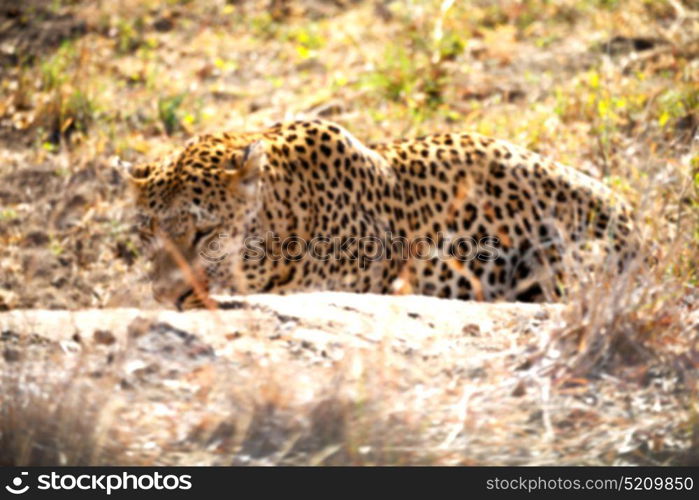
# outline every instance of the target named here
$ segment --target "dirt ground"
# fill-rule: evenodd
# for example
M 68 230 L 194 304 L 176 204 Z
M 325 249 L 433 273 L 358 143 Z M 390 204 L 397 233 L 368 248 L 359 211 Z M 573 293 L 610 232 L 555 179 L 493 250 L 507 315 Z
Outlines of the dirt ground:
M 696 464 L 699 447 L 697 387 L 699 308 L 699 9 L 690 0 L 639 0 L 375 1 L 75 0 L 0 0 L 0 421 L 0 464 L 618 464 Z M 634 205 L 656 265 L 638 269 L 635 278 L 583 277 L 568 303 L 555 305 L 477 304 L 417 297 L 384 297 L 329 294 L 232 298 L 228 310 L 177 313 L 153 301 L 146 262 L 135 234 L 135 216 L 120 173 L 112 166 L 115 155 L 133 162 L 157 157 L 198 132 L 260 128 L 281 120 L 316 116 L 337 121 L 366 143 L 435 132 L 474 131 L 514 142 L 572 165 L 624 194 Z
M 675 432 L 683 423 L 683 414 L 676 412 L 678 400 L 687 403 L 686 383 L 661 365 L 627 368 L 622 380 L 610 375 L 592 380 L 553 377 L 558 362 L 546 348 L 561 325 L 562 305 L 484 304 L 420 297 L 365 296 L 339 293 L 316 293 L 290 296 L 255 296 L 229 302 L 228 310 L 179 313 L 124 309 L 68 311 L 17 311 L 2 313 L 4 357 L 8 369 L 23 363 L 22 383 L 28 388 L 41 383 L 36 379 L 62 367 L 71 379 L 70 387 L 79 387 L 81 406 L 105 405 L 97 422 L 117 433 L 108 449 L 119 448 L 115 457 L 92 443 L 90 461 L 172 465 L 223 465 L 415 463 L 518 465 L 592 465 L 684 463 L 690 460 L 688 435 Z M 65 445 L 69 457 L 77 445 Z M 107 401 L 100 388 L 109 390 Z

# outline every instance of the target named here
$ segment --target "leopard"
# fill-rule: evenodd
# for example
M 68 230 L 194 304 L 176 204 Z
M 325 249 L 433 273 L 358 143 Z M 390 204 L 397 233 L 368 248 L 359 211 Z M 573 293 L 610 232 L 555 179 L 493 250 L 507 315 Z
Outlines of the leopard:
M 639 253 L 638 231 L 630 203 L 603 182 L 576 169 L 512 143 L 471 132 L 450 132 L 365 144 L 340 125 L 323 119 L 290 120 L 256 131 L 228 131 L 198 135 L 162 158 L 135 164 L 118 161 L 129 186 L 138 221 L 137 229 L 150 265 L 154 299 L 181 310 L 220 306 L 217 296 L 324 291 L 387 294 L 410 294 L 479 301 L 547 302 L 565 300 L 572 270 L 603 262 L 615 273 L 622 273 Z

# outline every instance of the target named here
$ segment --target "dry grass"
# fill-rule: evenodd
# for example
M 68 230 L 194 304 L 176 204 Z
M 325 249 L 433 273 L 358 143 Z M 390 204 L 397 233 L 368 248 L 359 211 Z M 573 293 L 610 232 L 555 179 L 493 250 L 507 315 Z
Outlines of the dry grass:
M 56 354 L 42 361 L 24 359 L 20 361 L 15 359 L 32 348 L 27 345 L 17 345 L 13 348 L 6 347 L 4 353 L 5 361 L 0 380 L 0 466 L 46 466 L 57 465 L 66 466 L 109 465 L 130 463 L 123 454 L 124 446 L 114 437 L 113 406 L 118 402 L 113 393 L 113 382 L 96 378 L 85 373 L 79 360 L 67 361 Z
M 108 159 L 116 153 L 129 161 L 157 156 L 197 131 L 255 128 L 296 116 L 322 116 L 339 122 L 367 142 L 436 131 L 472 130 L 513 141 L 573 165 L 627 196 L 636 207 L 655 265 L 644 262 L 622 277 L 571 269 L 580 279 L 556 327 L 515 344 L 500 357 L 472 361 L 490 370 L 485 378 L 444 373 L 435 379 L 429 368 L 392 369 L 393 354 L 364 358 L 360 377 L 345 363 L 318 374 L 310 370 L 291 373 L 251 364 L 233 375 L 224 366 L 208 383 L 220 397 L 220 415 L 206 417 L 165 448 L 148 449 L 148 439 L 114 437 L 113 424 L 124 410 L 115 407 L 110 395 L 122 393 L 70 366 L 60 370 L 28 362 L 5 361 L 0 396 L 0 462 L 5 464 L 192 463 L 204 452 L 220 457 L 216 463 L 696 463 L 699 268 L 699 13 L 689 0 L 266 2 L 207 0 L 0 2 L 0 308 L 153 307 L 121 178 Z M 642 410 L 638 419 L 627 419 L 618 400 L 626 394 Z M 388 319 L 375 327 L 390 338 L 395 327 Z M 592 394 L 599 399 L 593 406 L 574 406 Z M 432 391 L 428 407 L 416 387 Z M 444 364 L 459 367 L 459 349 Z M 148 417 L 156 405 L 135 406 Z M 309 372 L 328 382 L 309 384 Z M 131 450 L 114 455 L 116 441 Z
M 35 344 L 22 342 L 23 338 L 7 330 L 4 340 L 5 349 L 1 367 L 0 462 L 5 465 L 142 465 L 146 464 L 291 465 L 349 465 L 433 463 L 432 452 L 423 445 L 424 422 L 415 422 L 416 415 L 403 409 L 402 395 L 386 379 L 386 354 L 349 351 L 344 361 L 328 366 L 297 359 L 304 348 L 281 350 L 290 357 L 274 366 L 242 350 L 233 360 L 212 356 L 210 347 L 197 337 L 166 325 L 136 318 L 129 326 L 127 339 L 121 340 L 102 329 L 90 339 L 74 334 L 72 338 L 53 342 L 34 335 Z M 280 334 L 265 329 L 256 335 L 266 344 L 265 351 L 279 350 L 272 340 Z M 249 318 L 250 330 L 256 320 Z

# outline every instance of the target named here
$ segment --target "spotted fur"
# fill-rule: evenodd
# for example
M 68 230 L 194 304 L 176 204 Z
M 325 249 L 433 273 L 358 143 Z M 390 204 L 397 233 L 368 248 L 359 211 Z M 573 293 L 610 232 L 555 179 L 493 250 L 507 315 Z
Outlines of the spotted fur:
M 239 294 L 323 290 L 383 293 L 400 291 L 460 299 L 538 301 L 559 297 L 564 291 L 567 254 L 580 263 L 586 251 L 599 250 L 595 258 L 611 259 L 619 269 L 638 252 L 629 206 L 603 184 L 575 170 L 505 142 L 473 134 L 442 134 L 366 146 L 335 123 L 316 120 L 279 124 L 261 132 L 212 134 L 198 137 L 167 159 L 130 168 L 127 175 L 137 191 L 136 201 L 144 221 L 143 234 L 151 241 L 155 297 L 181 308 L 202 307 L 209 293 Z M 314 251 L 295 255 L 292 245 L 314 242 Z

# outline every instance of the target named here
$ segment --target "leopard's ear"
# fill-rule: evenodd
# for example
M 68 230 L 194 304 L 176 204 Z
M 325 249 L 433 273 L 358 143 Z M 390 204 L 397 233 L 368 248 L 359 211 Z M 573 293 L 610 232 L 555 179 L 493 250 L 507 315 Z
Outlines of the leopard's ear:
M 266 161 L 266 144 L 261 139 L 251 143 L 244 148 L 241 155 L 238 160 L 239 167 L 227 171 L 231 178 L 232 183 L 239 188 L 241 188 L 248 194 L 254 194 L 260 178 L 260 174 Z
M 122 175 L 126 178 L 131 185 L 138 188 L 145 184 L 152 173 L 153 169 L 150 164 L 133 165 L 135 164 L 123 160 L 117 156 L 114 156 L 111 161 L 111 165 L 119 170 Z
M 266 160 L 266 148 L 265 144 L 261 139 L 246 146 L 243 152 L 241 175 L 243 179 L 252 178 L 258 178 Z

